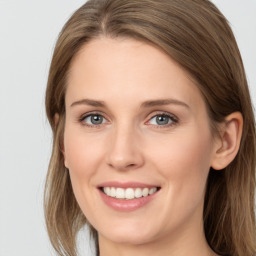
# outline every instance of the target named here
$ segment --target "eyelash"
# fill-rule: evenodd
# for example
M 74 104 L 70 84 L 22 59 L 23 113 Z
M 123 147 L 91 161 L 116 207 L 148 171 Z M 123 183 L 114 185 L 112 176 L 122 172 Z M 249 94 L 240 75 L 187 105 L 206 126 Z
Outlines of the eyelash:
M 179 122 L 178 118 L 174 115 L 166 112 L 158 112 L 150 118 L 148 122 L 154 118 L 155 118 L 158 116 L 166 117 L 170 119 L 171 123 L 163 125 L 151 125 L 149 126 L 153 126 L 157 128 L 167 128 L 173 126 L 174 126 Z M 79 118 L 79 122 L 81 123 L 85 126 L 98 129 L 100 128 L 105 124 L 92 125 L 85 123 L 84 120 L 89 117 L 94 115 L 96 116 L 100 116 L 107 120 L 104 116 L 104 114 L 100 112 L 91 112 L 84 115 Z
M 147 123 L 154 118 L 156 118 L 158 116 L 165 117 L 169 118 L 170 122 L 169 124 L 161 125 L 151 125 L 150 123 L 150 126 L 153 126 L 160 129 L 166 128 L 174 126 L 178 124 L 179 120 L 175 115 L 165 112 L 157 112 L 159 113 L 155 113 L 152 117 L 151 116 L 148 122 L 147 120 Z

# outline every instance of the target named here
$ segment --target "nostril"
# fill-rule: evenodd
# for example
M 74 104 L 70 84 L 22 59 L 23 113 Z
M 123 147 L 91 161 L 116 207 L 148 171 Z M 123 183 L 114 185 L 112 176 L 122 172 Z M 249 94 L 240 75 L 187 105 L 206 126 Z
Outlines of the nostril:
M 124 161 L 115 161 L 117 162 L 112 162 L 108 163 L 109 166 L 115 169 L 120 170 L 129 170 L 134 168 L 139 167 L 139 165 L 134 163 L 127 163 Z

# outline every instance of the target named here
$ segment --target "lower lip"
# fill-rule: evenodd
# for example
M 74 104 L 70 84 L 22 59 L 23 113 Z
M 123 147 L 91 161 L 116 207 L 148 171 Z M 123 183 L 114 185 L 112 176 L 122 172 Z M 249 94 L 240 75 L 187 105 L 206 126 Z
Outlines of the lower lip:
M 144 197 L 126 200 L 124 199 L 119 199 L 108 196 L 99 189 L 100 194 L 104 202 L 110 207 L 115 210 L 120 211 L 127 212 L 136 210 L 144 206 L 154 199 L 156 194 L 158 193 L 158 191 L 153 194 L 146 197 Z

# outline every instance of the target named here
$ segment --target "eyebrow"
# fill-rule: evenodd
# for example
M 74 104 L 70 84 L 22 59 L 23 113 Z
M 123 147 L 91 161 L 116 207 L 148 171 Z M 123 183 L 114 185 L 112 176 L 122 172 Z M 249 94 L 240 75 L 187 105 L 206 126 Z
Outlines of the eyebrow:
M 148 100 L 142 103 L 140 107 L 141 108 L 147 108 L 157 106 L 168 105 L 172 104 L 182 106 L 188 109 L 190 108 L 187 104 L 181 101 L 174 99 L 157 99 L 155 100 Z M 78 105 L 87 105 L 95 107 L 102 107 L 102 108 L 106 107 L 106 105 L 104 101 L 100 101 L 91 99 L 82 99 L 72 103 L 70 106 L 71 107 Z
M 105 107 L 105 103 L 103 101 L 99 101 L 91 99 L 82 99 L 77 101 L 76 101 L 72 103 L 70 107 L 72 107 L 78 105 L 88 105 L 96 107 Z
M 155 100 L 150 100 L 146 101 L 141 104 L 141 108 L 145 108 L 157 106 L 173 104 L 175 105 L 179 105 L 185 107 L 189 109 L 190 107 L 185 103 L 181 101 L 174 99 L 159 99 Z

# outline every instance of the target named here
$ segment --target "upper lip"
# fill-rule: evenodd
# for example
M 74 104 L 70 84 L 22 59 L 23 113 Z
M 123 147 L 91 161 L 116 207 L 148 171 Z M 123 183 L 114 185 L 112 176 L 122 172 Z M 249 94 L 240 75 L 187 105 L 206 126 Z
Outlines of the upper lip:
M 98 188 L 107 187 L 124 188 L 149 188 L 160 187 L 159 185 L 155 185 L 143 183 L 137 182 L 123 182 L 111 181 L 107 181 L 102 183 L 97 186 Z

